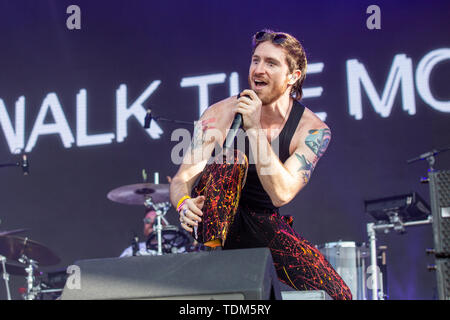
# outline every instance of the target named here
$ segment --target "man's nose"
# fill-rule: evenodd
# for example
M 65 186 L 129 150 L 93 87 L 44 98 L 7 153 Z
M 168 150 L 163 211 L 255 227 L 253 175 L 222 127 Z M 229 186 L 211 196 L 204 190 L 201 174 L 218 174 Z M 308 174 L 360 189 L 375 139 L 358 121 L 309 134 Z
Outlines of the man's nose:
M 263 63 L 258 63 L 254 68 L 254 74 L 264 74 L 265 72 L 265 68 Z

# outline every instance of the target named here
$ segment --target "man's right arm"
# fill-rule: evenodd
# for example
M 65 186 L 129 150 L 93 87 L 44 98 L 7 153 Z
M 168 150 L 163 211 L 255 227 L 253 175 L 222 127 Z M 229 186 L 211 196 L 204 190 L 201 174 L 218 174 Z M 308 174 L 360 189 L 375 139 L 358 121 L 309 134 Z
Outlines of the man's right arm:
M 207 109 L 200 119 L 195 124 L 193 135 L 190 145 L 176 174 L 172 179 L 170 186 L 170 198 L 172 203 L 175 208 L 179 200 L 186 195 L 190 195 L 194 183 L 207 164 L 207 162 L 211 156 L 214 146 L 213 136 L 211 134 L 214 129 L 214 124 L 215 120 L 212 113 L 214 113 Z
M 185 196 L 189 196 L 196 180 L 202 172 L 211 156 L 215 146 L 220 145 L 223 141 L 222 133 L 218 128 L 218 115 L 214 108 L 210 106 L 204 113 L 196 124 L 194 130 L 192 141 L 183 159 L 183 162 L 175 176 L 174 176 L 170 185 L 170 199 L 173 206 L 177 209 L 180 200 Z M 187 224 L 182 222 L 181 226 L 186 230 L 192 232 L 192 227 L 202 220 L 198 217 L 202 215 L 201 209 L 203 205 L 204 197 L 198 197 L 194 199 L 187 199 L 183 208 L 186 209 L 186 214 L 182 217 L 180 212 L 180 223 L 183 219 Z

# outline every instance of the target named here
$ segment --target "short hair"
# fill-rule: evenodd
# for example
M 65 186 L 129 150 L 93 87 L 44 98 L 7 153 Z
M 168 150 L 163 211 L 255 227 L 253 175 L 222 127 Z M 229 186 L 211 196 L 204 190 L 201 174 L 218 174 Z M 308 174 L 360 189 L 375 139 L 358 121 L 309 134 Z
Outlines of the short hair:
M 253 36 L 252 41 L 252 54 L 258 45 L 263 42 L 270 40 L 274 45 L 282 47 L 285 51 L 286 55 L 286 62 L 291 73 L 295 70 L 298 69 L 302 72 L 300 77 L 293 86 L 290 93 L 293 98 L 300 101 L 303 95 L 302 87 L 306 76 L 307 62 L 306 54 L 304 49 L 301 43 L 296 38 L 289 34 L 284 32 L 276 32 L 272 30 L 268 29 L 264 29 L 261 31 L 266 33 L 266 34 L 263 40 L 256 40 L 256 36 L 258 33 Z M 274 43 L 273 40 L 276 36 L 281 34 L 285 36 L 285 40 L 280 43 Z

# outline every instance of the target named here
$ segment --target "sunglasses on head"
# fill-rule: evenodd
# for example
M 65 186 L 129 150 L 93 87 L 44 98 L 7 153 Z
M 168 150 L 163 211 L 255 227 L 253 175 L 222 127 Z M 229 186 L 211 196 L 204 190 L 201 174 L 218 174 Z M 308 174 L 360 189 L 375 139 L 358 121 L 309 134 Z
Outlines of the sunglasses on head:
M 256 33 L 254 38 L 256 42 L 259 42 L 269 40 L 267 39 L 272 38 L 272 42 L 276 44 L 282 44 L 287 38 L 288 37 L 284 34 L 280 33 L 275 33 L 263 31 L 261 31 Z M 270 35 L 275 35 L 274 37 L 270 37 Z

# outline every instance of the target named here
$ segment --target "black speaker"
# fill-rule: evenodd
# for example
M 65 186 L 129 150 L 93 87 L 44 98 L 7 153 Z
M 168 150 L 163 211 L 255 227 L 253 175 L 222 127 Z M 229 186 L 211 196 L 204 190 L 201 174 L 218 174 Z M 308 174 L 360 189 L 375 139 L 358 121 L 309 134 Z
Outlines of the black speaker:
M 443 170 L 441 171 L 434 171 L 429 173 L 431 209 L 432 209 L 433 225 L 434 249 L 436 257 L 436 261 L 437 283 L 439 299 L 444 300 L 450 299 L 450 170 Z
M 278 280 L 269 248 L 226 250 L 178 254 L 170 254 L 159 256 L 143 256 L 123 258 L 112 258 L 75 261 L 74 271 L 68 278 L 61 296 L 61 300 L 126 299 L 197 299 L 204 300 L 208 299 L 225 300 L 258 300 L 281 299 Z
M 438 295 L 440 300 L 450 300 L 450 258 L 436 258 L 435 263 L 436 267 L 437 287 Z
M 431 206 L 433 217 L 433 230 L 436 253 L 450 253 L 450 171 L 448 170 L 436 171 L 429 173 Z

